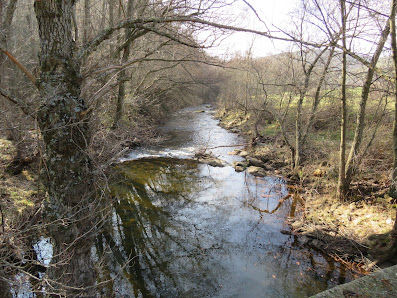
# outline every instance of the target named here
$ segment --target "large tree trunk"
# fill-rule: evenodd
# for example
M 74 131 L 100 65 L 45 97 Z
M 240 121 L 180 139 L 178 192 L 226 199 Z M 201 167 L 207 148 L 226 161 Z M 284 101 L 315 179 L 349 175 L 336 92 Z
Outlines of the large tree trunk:
M 93 262 L 90 256 L 94 231 L 94 181 L 90 159 L 86 151 L 90 138 L 88 129 L 87 108 L 80 96 L 80 87 L 81 83 L 79 63 L 73 58 L 74 44 L 72 37 L 72 18 L 74 1 L 66 0 L 49 0 L 43 1 L 35 0 L 35 10 L 39 28 L 39 35 L 41 44 L 40 63 L 40 78 L 38 85 L 41 97 L 41 103 L 37 118 L 46 148 L 44 173 L 49 199 L 46 210 L 46 219 L 53 221 L 50 230 L 50 234 L 53 240 L 54 250 L 52 265 L 49 269 L 49 276 L 55 283 L 53 285 L 57 291 L 64 291 L 68 295 L 80 295 L 95 296 L 94 286 L 96 278 Z

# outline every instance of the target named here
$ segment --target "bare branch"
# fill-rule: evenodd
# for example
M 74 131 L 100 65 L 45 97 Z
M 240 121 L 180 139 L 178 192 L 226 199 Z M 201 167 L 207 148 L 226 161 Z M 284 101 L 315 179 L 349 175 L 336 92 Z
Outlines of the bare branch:
M 34 112 L 28 104 L 22 100 L 10 94 L 7 90 L 0 88 L 0 94 L 5 97 L 5 98 L 18 106 L 23 112 L 25 114 L 33 118 L 35 113 Z
M 153 24 L 151 25 L 170 23 L 186 23 L 206 25 L 215 28 L 238 32 L 242 32 L 251 33 L 273 39 L 284 41 L 296 41 L 296 39 L 289 36 L 285 37 L 272 35 L 268 32 L 245 28 L 222 24 L 198 18 L 196 13 L 184 16 L 164 17 L 149 18 L 147 19 L 131 19 L 120 22 L 114 26 L 106 29 L 99 34 L 82 48 L 77 55 L 77 59 L 83 59 L 91 53 L 104 41 L 110 38 L 113 32 L 117 31 L 123 28 L 135 28 L 148 29 L 146 25 Z M 318 48 L 324 46 L 322 44 L 307 42 L 304 44 Z M 156 30 L 152 27 L 152 31 Z
M 20 68 L 33 84 L 34 85 L 36 86 L 36 79 L 33 74 L 22 65 L 11 53 L 6 50 L 0 48 L 0 52 L 1 51 L 11 60 L 12 60 L 17 67 Z

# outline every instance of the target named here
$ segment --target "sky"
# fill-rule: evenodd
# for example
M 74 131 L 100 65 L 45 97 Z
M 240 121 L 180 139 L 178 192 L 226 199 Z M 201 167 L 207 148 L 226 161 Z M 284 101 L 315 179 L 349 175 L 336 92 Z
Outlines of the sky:
M 216 48 L 209 50 L 210 53 L 219 56 L 229 56 L 237 53 L 246 54 L 251 47 L 253 56 L 257 57 L 264 56 L 281 52 L 286 47 L 286 43 L 272 41 L 265 37 L 257 36 L 247 33 L 235 33 L 223 40 Z M 278 26 L 285 28 L 290 19 L 288 15 L 294 8 L 298 1 L 296 0 L 249 0 L 249 2 L 256 11 L 262 20 L 270 24 L 280 25 Z M 249 7 L 241 1 L 240 6 L 234 6 L 232 13 L 236 15 L 235 21 L 242 26 L 262 31 L 266 31 L 265 27 L 258 19 Z

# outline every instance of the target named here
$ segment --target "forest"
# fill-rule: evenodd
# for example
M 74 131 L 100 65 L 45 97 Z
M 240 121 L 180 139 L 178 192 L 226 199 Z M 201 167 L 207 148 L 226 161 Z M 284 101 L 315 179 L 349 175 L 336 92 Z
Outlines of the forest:
M 269 16 L 271 3 L 244 0 L 0 0 L 0 230 L 0 297 L 230 297 L 235 295 L 255 297 L 307 297 L 397 263 L 397 49 L 396 22 L 397 0 L 295 0 L 283 16 Z M 234 38 L 243 47 L 223 47 Z

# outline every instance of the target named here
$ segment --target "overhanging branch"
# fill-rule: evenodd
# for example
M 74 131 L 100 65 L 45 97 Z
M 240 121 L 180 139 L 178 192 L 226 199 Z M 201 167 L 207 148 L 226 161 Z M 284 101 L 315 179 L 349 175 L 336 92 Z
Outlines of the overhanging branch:
M 114 26 L 106 29 L 100 33 L 83 47 L 78 53 L 76 57 L 78 60 L 83 59 L 91 53 L 104 41 L 110 38 L 113 33 L 124 28 L 128 28 L 147 29 L 147 25 L 151 24 L 180 23 L 186 23 L 206 25 L 215 28 L 232 31 L 250 33 L 278 40 L 287 41 L 294 41 L 293 39 L 284 37 L 274 36 L 268 32 L 244 28 L 226 25 L 204 20 L 197 17 L 196 13 L 184 16 L 164 17 L 159 17 L 144 19 L 130 19 L 120 22 Z M 316 47 L 321 47 L 322 45 L 311 43 L 307 44 Z

